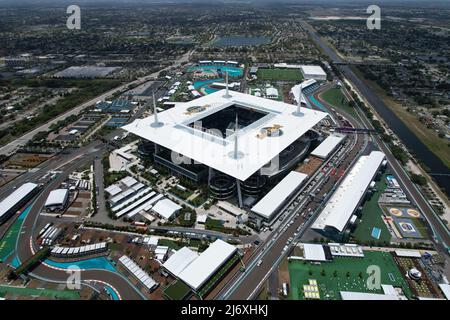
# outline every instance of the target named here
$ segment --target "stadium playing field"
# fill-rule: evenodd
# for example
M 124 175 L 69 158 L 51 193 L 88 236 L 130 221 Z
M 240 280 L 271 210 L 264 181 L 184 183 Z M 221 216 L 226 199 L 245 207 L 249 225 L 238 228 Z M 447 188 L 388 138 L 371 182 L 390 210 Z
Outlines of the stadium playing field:
M 291 286 L 290 298 L 294 300 L 301 300 L 305 299 L 303 285 L 308 285 L 310 280 L 316 280 L 319 290 L 321 300 L 341 300 L 339 291 L 349 291 L 373 293 L 383 293 L 382 289 L 369 290 L 366 285 L 368 276 L 367 268 L 372 265 L 380 266 L 381 276 L 381 284 L 392 285 L 396 287 L 402 287 L 404 292 L 407 297 L 411 297 L 411 292 L 406 282 L 402 276 L 390 253 L 373 251 L 364 251 L 365 258 L 335 257 L 332 262 L 326 262 L 318 264 L 313 264 L 303 261 L 290 261 L 288 267 L 290 278 L 290 288 Z
M 259 68 L 257 72 L 257 76 L 259 80 L 263 80 L 284 81 L 299 81 L 303 79 L 300 70 L 296 69 L 263 69 Z

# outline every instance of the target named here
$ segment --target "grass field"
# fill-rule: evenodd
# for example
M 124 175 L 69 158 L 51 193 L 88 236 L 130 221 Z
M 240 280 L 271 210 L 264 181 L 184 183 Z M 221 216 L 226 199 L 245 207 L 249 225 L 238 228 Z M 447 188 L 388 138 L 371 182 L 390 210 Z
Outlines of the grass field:
M 349 104 L 341 89 L 337 88 L 331 88 L 321 94 L 321 98 L 331 105 L 346 112 L 357 119 L 357 117 L 356 110 L 352 107 Z
M 176 280 L 167 287 L 164 291 L 164 293 L 169 299 L 174 300 L 181 300 L 185 298 L 189 293 L 191 290 L 187 285 L 180 280 Z
M 387 186 L 386 179 L 386 173 L 381 178 L 376 184 L 377 192 L 375 192 L 369 200 L 365 202 L 363 208 L 362 212 L 361 219 L 352 235 L 357 240 L 362 243 L 368 243 L 373 240 L 374 241 L 385 241 L 389 242 L 391 239 L 391 235 L 382 219 L 382 211 L 378 204 L 378 200 L 380 196 Z M 373 238 L 371 234 L 373 227 L 381 229 L 380 239 Z
M 28 296 L 26 297 L 43 296 L 53 298 L 64 299 L 68 299 L 72 300 L 81 298 L 78 291 L 68 290 L 62 290 L 48 289 L 40 288 L 42 289 L 34 288 L 26 288 L 6 286 L 0 286 L 0 295 L 6 296 L 6 294 L 10 294 L 18 296 Z
M 263 80 L 284 81 L 299 81 L 303 79 L 300 70 L 296 69 L 263 69 L 259 68 L 257 72 L 257 76 L 259 80 Z
M 411 297 L 411 291 L 401 274 L 390 253 L 373 251 L 365 251 L 365 258 L 335 257 L 333 261 L 319 264 L 312 264 L 308 262 L 298 261 L 290 261 L 288 266 L 290 277 L 291 290 L 290 295 L 293 300 L 304 300 L 303 285 L 308 284 L 309 279 L 316 279 L 319 289 L 320 299 L 325 300 L 341 300 L 339 291 L 350 291 L 372 293 L 383 293 L 382 289 L 377 289 L 369 290 L 366 285 L 368 274 L 366 273 L 369 266 L 375 265 L 380 267 L 381 275 L 381 284 L 392 285 L 396 287 L 402 287 L 404 292 L 407 297 Z

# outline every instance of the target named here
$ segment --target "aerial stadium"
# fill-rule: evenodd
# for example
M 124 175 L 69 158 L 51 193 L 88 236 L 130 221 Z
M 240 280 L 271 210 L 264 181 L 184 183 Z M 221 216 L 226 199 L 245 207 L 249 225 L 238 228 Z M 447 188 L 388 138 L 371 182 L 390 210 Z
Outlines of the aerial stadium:
M 162 112 L 155 111 L 152 116 L 142 119 L 138 119 L 122 128 L 142 138 L 143 142 L 141 152 L 153 156 L 154 162 L 170 170 L 171 174 L 184 176 L 197 184 L 207 184 L 212 196 L 221 200 L 236 197 L 239 206 L 244 207 L 244 197 L 258 197 L 268 182 L 279 180 L 302 159 L 306 157 L 321 135 L 313 128 L 328 115 L 323 112 L 258 97 L 230 90 L 228 88 L 176 106 Z

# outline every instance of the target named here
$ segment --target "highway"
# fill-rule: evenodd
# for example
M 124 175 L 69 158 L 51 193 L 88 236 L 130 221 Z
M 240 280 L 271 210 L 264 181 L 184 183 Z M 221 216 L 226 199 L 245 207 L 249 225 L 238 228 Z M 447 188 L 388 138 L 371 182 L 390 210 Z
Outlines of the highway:
M 441 246 L 442 250 L 448 254 L 450 246 L 450 233 L 447 227 L 443 224 L 441 220 L 415 185 L 411 181 L 408 175 L 387 146 L 378 136 L 373 135 L 372 138 L 380 149 L 385 153 L 391 168 L 400 182 L 403 189 L 408 197 L 413 200 L 418 207 L 424 214 L 427 220 L 435 234 L 435 241 Z M 383 105 L 385 109 L 389 110 L 377 95 L 372 92 L 355 74 L 347 65 L 338 66 L 345 76 L 372 107 Z M 334 63 L 342 63 L 345 61 L 339 55 L 320 38 L 312 27 L 304 21 L 302 24 L 305 29 L 308 30 L 313 40 L 330 58 Z M 391 124 L 386 118 L 399 120 L 391 128 L 396 132 L 401 125 L 402 130 L 409 130 L 404 123 L 395 116 L 391 110 L 391 114 L 382 115 L 387 124 Z M 365 128 L 374 129 L 373 127 L 361 110 L 356 109 Z M 416 138 L 415 145 L 423 144 Z M 347 92 L 347 97 L 352 97 Z M 376 108 L 377 112 L 380 108 Z
M 88 107 L 93 105 L 97 102 L 105 99 L 115 94 L 126 90 L 129 86 L 136 85 L 140 85 L 148 81 L 155 79 L 161 71 L 163 71 L 179 67 L 183 63 L 187 61 L 192 53 L 192 50 L 183 55 L 173 63 L 174 64 L 163 69 L 146 76 L 137 79 L 137 80 L 121 85 L 90 100 L 58 116 L 54 118 L 50 121 L 39 126 L 26 133 L 20 137 L 0 148 L 0 155 L 9 155 L 11 154 L 27 143 L 39 132 L 48 131 L 51 125 L 63 120 L 72 115 L 78 114 Z
M 281 210 L 285 216 L 282 224 L 272 232 L 271 236 L 255 250 L 247 265 L 244 273 L 237 272 L 233 279 L 223 287 L 216 299 L 244 300 L 255 298 L 259 292 L 262 285 L 276 269 L 284 257 L 290 250 L 296 239 L 300 238 L 321 211 L 326 201 L 332 194 L 334 190 L 344 176 L 344 173 L 360 155 L 367 152 L 371 149 L 365 135 L 356 135 L 350 135 L 345 145 L 341 146 L 328 161 L 324 163 L 290 202 Z M 324 197 L 323 201 L 316 201 L 309 196 L 312 191 L 319 198 Z M 353 121 L 349 121 L 355 126 L 358 125 Z M 330 175 L 333 171 L 339 174 Z M 332 117 L 337 118 L 335 112 Z M 321 178 L 317 177 L 324 172 Z
M 33 202 L 32 207 L 25 219 L 16 245 L 16 254 L 20 261 L 24 261 L 32 256 L 38 249 L 35 243 L 36 236 L 40 229 L 46 223 L 39 223 L 39 216 L 42 208 L 50 191 L 58 187 L 68 176 L 71 172 L 84 165 L 92 162 L 97 157 L 101 157 L 102 152 L 107 148 L 105 146 L 98 148 L 94 148 L 90 147 L 86 153 L 82 153 L 82 149 L 73 155 L 73 160 L 69 161 L 58 168 L 61 172 L 56 178 L 49 183 L 45 185 L 43 189 Z M 104 270 L 87 270 L 81 272 L 81 279 L 83 282 L 92 281 L 102 281 L 107 283 L 118 291 L 123 299 L 141 299 L 145 296 L 138 292 L 136 288 L 130 284 L 126 278 L 119 274 Z M 64 270 L 56 270 L 42 264 L 33 270 L 30 276 L 42 279 L 47 279 L 56 282 L 65 283 L 68 277 L 68 273 Z M 42 177 L 45 173 L 46 172 L 42 172 Z M 82 154 L 82 157 L 77 157 Z
M 104 152 L 108 150 L 110 144 L 99 141 L 95 141 L 84 147 L 68 150 L 55 156 L 36 169 L 23 174 L 1 188 L 0 193 L 0 198 L 4 198 L 25 182 L 44 183 L 43 189 L 34 199 L 30 210 L 23 223 L 16 245 L 15 252 L 19 261 L 23 262 L 32 256 L 39 249 L 35 243 L 36 235 L 46 222 L 39 220 L 41 210 L 50 191 L 58 187 L 67 178 L 70 173 L 88 163 L 98 162 Z M 147 76 L 109 91 L 59 116 L 48 123 L 38 127 L 0 149 L 0 154 L 10 154 L 29 141 L 39 131 L 47 130 L 50 125 L 71 115 L 78 113 L 88 106 L 117 92 L 124 90 L 131 84 L 142 84 L 154 78 L 161 71 L 180 66 L 184 62 L 188 61 L 191 52 L 188 52 L 177 60 L 173 65 Z M 101 283 L 110 285 L 119 295 L 121 299 L 134 300 L 146 298 L 127 278 L 120 274 L 105 270 L 90 270 L 81 270 L 81 278 L 82 284 L 92 287 L 92 283 Z M 36 278 L 50 282 L 65 283 L 69 275 L 66 270 L 56 269 L 45 264 L 39 264 L 29 275 Z M 56 177 L 50 181 L 42 179 L 48 176 L 49 172 L 57 172 Z M 143 107 L 133 115 L 132 120 L 138 117 L 145 111 Z M 115 130 L 106 137 L 107 141 L 118 134 L 119 130 Z

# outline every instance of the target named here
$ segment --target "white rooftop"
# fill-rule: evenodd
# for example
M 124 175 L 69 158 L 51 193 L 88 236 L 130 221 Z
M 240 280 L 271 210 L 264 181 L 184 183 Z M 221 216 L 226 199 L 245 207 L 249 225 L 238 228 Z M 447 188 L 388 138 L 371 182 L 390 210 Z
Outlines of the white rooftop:
M 293 193 L 307 177 L 307 174 L 292 171 L 284 178 L 265 196 L 254 206 L 250 209 L 255 213 L 267 219 L 270 219 L 282 202 Z
M 114 196 L 120 193 L 121 192 L 122 192 L 121 188 L 115 184 L 113 185 L 108 186 L 110 187 L 105 188 L 105 190 L 109 195 L 113 197 Z
M 345 137 L 342 135 L 338 135 L 334 134 L 329 136 L 322 142 L 322 143 L 311 152 L 311 155 L 316 156 L 323 159 L 327 158 L 336 148 L 342 141 Z
M 183 247 L 174 253 L 163 265 L 170 273 L 177 277 L 178 277 L 181 272 L 198 257 L 198 253 L 192 250 L 187 247 Z
M 134 178 L 130 176 L 128 176 L 124 178 L 119 181 L 125 185 L 125 186 L 130 187 L 137 183 L 138 181 Z
M 216 92 L 177 106 L 158 114 L 158 121 L 164 124 L 160 126 L 152 126 L 154 116 L 136 120 L 122 128 L 127 131 L 153 142 L 240 180 L 245 180 L 268 163 L 287 147 L 313 127 L 327 115 L 326 113 L 302 107 L 303 116 L 292 115 L 297 107 L 292 105 L 233 91 L 229 91 L 230 98 L 224 97 L 225 89 Z M 238 146 L 239 156 L 234 158 L 235 140 L 235 135 L 231 134 L 227 137 L 221 137 L 188 126 L 194 122 L 199 121 L 206 116 L 226 108 L 235 105 L 267 113 L 261 119 L 238 131 Z M 261 137 L 260 132 L 262 128 L 274 126 L 279 124 L 284 134 L 274 137 Z M 197 112 L 188 112 L 188 107 L 200 107 L 205 110 Z
M 325 254 L 325 252 L 323 246 L 319 244 L 314 244 L 304 243 L 303 245 L 304 253 L 304 257 L 306 260 L 313 261 L 327 261 Z
M 382 294 L 368 293 L 358 292 L 340 291 L 341 298 L 344 300 L 401 300 L 400 296 L 396 295 Z
M 200 254 L 198 258 L 193 261 L 179 274 L 179 278 L 188 285 L 195 290 L 199 289 L 204 283 L 237 251 L 236 247 L 227 243 L 222 240 L 218 239 L 209 246 L 205 251 Z
M 302 65 L 301 68 L 302 72 L 306 75 L 321 75 L 326 76 L 326 74 L 324 70 L 323 70 L 321 66 L 313 65 Z
M 450 300 L 450 285 L 448 284 L 439 284 L 439 286 L 447 300 Z
M 67 199 L 69 191 L 68 189 L 55 189 L 50 192 L 45 204 L 46 208 L 48 206 L 63 205 Z
M 372 151 L 370 155 L 362 156 L 356 162 L 337 189 L 331 197 L 322 212 L 312 226 L 312 229 L 323 230 L 327 227 L 333 227 L 341 233 L 344 229 L 353 213 L 357 207 L 385 157 L 384 153 L 377 151 Z
M 153 207 L 152 210 L 165 219 L 170 219 L 177 211 L 181 209 L 181 206 L 170 200 L 171 199 L 164 198 L 156 203 Z
M 38 187 L 38 185 L 33 183 L 25 183 L 17 189 L 7 197 L 0 202 L 0 218 L 11 210 L 15 205 L 21 201 L 26 197 Z
M 420 251 L 416 250 L 404 250 L 398 249 L 400 250 L 395 250 L 395 254 L 400 257 L 404 257 L 419 258 L 421 257 L 421 255 Z

